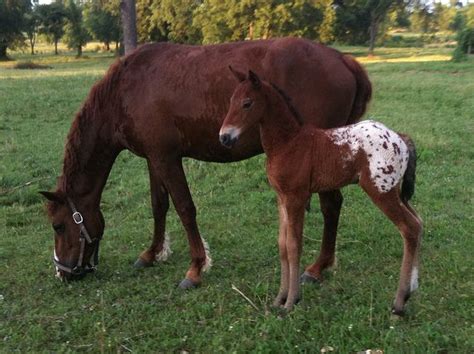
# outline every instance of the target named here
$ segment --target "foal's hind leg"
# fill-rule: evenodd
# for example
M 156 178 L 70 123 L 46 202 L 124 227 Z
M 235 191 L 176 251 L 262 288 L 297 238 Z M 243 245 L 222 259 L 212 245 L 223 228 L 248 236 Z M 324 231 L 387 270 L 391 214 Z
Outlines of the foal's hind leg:
M 333 265 L 335 260 L 335 251 L 337 231 L 340 212 L 343 200 L 342 193 L 338 190 L 328 192 L 320 193 L 319 194 L 321 210 L 324 218 L 324 229 L 320 253 L 315 263 L 314 263 L 307 267 L 301 278 L 301 282 L 316 282 L 322 280 L 322 271 L 327 268 Z
M 152 208 L 154 220 L 154 232 L 151 246 L 146 250 L 142 252 L 138 259 L 135 263 L 135 267 L 139 268 L 151 266 L 155 260 L 164 262 L 171 253 L 168 237 L 165 233 L 166 219 L 166 215 L 169 208 L 169 194 L 159 175 L 159 172 L 154 164 L 148 161 L 149 175 L 150 179 L 151 193 Z
M 404 240 L 404 248 L 403 259 L 400 274 L 399 286 L 396 295 L 392 310 L 394 314 L 403 315 L 404 306 L 410 295 L 418 286 L 418 262 L 419 252 L 422 230 L 422 224 L 419 218 L 403 204 L 399 196 L 398 188 L 394 188 L 390 191 L 386 193 L 379 193 L 374 186 L 370 185 L 363 186 L 361 182 L 362 186 L 374 202 L 397 227 Z

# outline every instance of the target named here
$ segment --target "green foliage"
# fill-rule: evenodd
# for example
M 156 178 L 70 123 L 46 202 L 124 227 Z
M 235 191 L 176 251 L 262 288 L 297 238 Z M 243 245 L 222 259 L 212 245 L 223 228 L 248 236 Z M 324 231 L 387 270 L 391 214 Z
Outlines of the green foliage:
M 31 5 L 30 0 L 0 0 L 0 60 L 4 60 L 7 59 L 7 48 L 11 49 L 23 42 L 23 33 L 25 22 L 24 14 L 30 11 Z
M 109 49 L 109 45 L 112 41 L 119 42 L 121 38 L 121 31 L 120 16 L 118 11 L 114 11 L 102 5 L 101 0 L 94 0 L 87 2 L 84 6 L 83 15 L 86 28 L 89 31 L 93 38 L 102 42 L 106 45 L 107 49 Z
M 0 259 L 3 267 L 0 273 L 0 326 L 1 352 L 93 352 L 180 353 L 249 352 L 260 353 L 325 352 L 350 353 L 380 349 L 387 353 L 470 353 L 474 347 L 472 293 L 473 289 L 474 249 L 472 210 L 473 180 L 472 116 L 474 81 L 474 60 L 460 64 L 448 62 L 374 63 L 366 66 L 374 86 L 374 95 L 368 115 L 412 136 L 418 148 L 417 187 L 413 204 L 426 223 L 421 253 L 420 288 L 408 302 L 408 316 L 396 322 L 390 319 L 389 308 L 396 288 L 403 246 L 396 229 L 356 186 L 346 187 L 337 241 L 338 266 L 327 272 L 321 286 L 303 286 L 302 300 L 293 313 L 283 317 L 269 307 L 278 289 L 279 263 L 277 244 L 278 218 L 275 197 L 265 177 L 263 156 L 237 163 L 217 164 L 186 160 L 185 167 L 197 209 L 200 230 L 211 246 L 214 265 L 199 289 L 183 292 L 176 288 L 189 263 L 189 251 L 184 230 L 172 206 L 166 223 L 174 253 L 169 260 L 142 271 L 133 270 L 132 264 L 140 252 L 149 245 L 153 226 L 146 161 L 127 152 L 121 154 L 114 166 L 104 192 L 102 204 L 106 224 L 98 271 L 81 281 L 62 284 L 55 278 L 51 260 L 53 243 L 51 226 L 46 220 L 43 200 L 36 191 L 52 188 L 60 172 L 65 138 L 74 116 L 91 87 L 103 74 L 113 59 L 108 55 L 89 54 L 88 61 L 39 55 L 34 60 L 46 64 L 55 61 L 53 70 L 13 70 L 0 67 Z M 305 223 L 303 265 L 312 262 L 319 252 L 322 229 L 322 220 L 316 195 Z M 432 49 L 380 51 L 383 59 L 438 53 Z M 233 284 L 257 306 L 257 311 L 232 288 Z M 344 47 L 344 51 L 355 53 L 367 52 L 365 48 Z
M 49 42 L 55 44 L 55 52 L 57 55 L 57 44 L 58 42 L 64 34 L 64 26 L 66 22 L 66 18 L 67 14 L 66 10 L 64 6 L 61 2 L 54 2 L 50 4 L 39 5 L 37 9 L 40 20 L 40 24 L 39 33 L 45 34 Z
M 65 33 L 64 38 L 68 48 L 73 49 L 77 49 L 77 57 L 80 57 L 82 54 L 82 47 L 85 46 L 90 39 L 90 35 L 86 28 L 83 20 L 82 7 L 80 4 L 76 4 L 75 0 L 69 0 L 66 6 L 67 19 L 66 23 L 64 27 Z
M 160 31 L 160 33 L 166 33 L 169 40 L 182 43 L 198 43 L 201 39 L 201 34 L 196 28 L 192 26 L 193 18 L 192 19 L 193 12 L 199 4 L 199 2 L 194 0 L 162 0 L 160 1 L 154 1 L 151 5 L 151 21 L 157 24 Z

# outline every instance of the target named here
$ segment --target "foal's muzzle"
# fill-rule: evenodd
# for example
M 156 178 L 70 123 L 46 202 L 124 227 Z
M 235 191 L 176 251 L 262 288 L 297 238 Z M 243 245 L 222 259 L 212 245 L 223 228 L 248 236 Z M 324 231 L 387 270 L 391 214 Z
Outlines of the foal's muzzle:
M 232 137 L 231 134 L 225 133 L 219 135 L 219 139 L 222 145 L 226 147 L 227 148 L 232 148 L 236 141 L 237 141 L 237 137 Z

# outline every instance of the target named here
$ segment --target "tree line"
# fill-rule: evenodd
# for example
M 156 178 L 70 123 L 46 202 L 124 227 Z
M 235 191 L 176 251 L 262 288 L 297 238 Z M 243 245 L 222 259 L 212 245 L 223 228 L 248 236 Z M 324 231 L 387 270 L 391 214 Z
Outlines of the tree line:
M 463 52 L 472 51 L 474 20 L 474 4 L 462 6 L 461 2 L 453 1 L 448 5 L 424 0 L 241 0 L 136 0 L 136 27 L 139 42 L 162 41 L 195 44 L 210 44 L 230 41 L 288 36 L 300 36 L 316 40 L 326 44 L 335 42 L 353 45 L 367 45 L 371 53 L 376 44 L 383 39 L 388 30 L 395 28 L 403 28 L 419 33 L 428 34 L 440 31 L 459 33 L 459 38 L 467 43 Z M 120 21 L 120 0 L 57 0 L 50 4 L 39 4 L 34 0 L 0 0 L 0 58 L 7 58 L 7 48 L 11 49 L 28 44 L 33 55 L 37 36 L 41 35 L 54 44 L 56 55 L 58 42 L 63 41 L 80 56 L 86 43 L 92 40 L 103 42 L 108 51 L 113 43 L 117 52 L 123 39 Z

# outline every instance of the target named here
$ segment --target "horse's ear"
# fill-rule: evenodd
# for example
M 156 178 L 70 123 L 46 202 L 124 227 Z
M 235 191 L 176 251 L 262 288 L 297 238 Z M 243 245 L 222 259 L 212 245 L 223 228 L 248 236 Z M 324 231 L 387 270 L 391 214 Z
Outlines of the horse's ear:
M 229 68 L 230 70 L 234 75 L 239 82 L 241 82 L 245 80 L 246 78 L 244 73 L 237 71 L 232 68 L 233 67 L 229 65 Z
M 249 70 L 248 77 L 248 78 L 254 87 L 258 89 L 261 87 L 261 81 L 257 74 L 255 73 L 251 70 Z
M 50 201 L 55 202 L 62 204 L 64 203 L 64 199 L 62 195 L 60 193 L 56 192 L 43 191 L 39 191 L 39 193 L 43 195 L 46 199 Z

